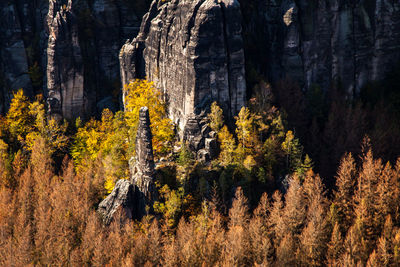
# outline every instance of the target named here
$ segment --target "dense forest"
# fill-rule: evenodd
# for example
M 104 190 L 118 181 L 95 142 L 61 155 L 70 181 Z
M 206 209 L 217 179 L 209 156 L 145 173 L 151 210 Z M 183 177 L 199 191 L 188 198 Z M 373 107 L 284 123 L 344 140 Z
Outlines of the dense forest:
M 400 0 L 282 0 L 2 0 L 0 8 L 0 266 L 400 266 Z
M 364 134 L 382 127 L 357 129 L 363 137 L 349 135 L 345 126 L 357 126 L 358 118 L 350 118 L 353 124 L 347 125 L 347 117 L 331 118 L 342 114 L 337 111 L 328 112 L 327 132 L 331 124 L 338 123 L 344 133 L 332 130 L 331 135 L 342 135 L 355 141 L 356 153 L 343 153 L 336 167 L 335 155 L 330 153 L 329 171 L 323 168 L 324 151 L 319 154 L 313 148 L 304 149 L 294 131 L 296 123 L 288 121 L 290 111 L 274 107 L 275 98 L 271 86 L 263 82 L 257 85 L 254 95 L 236 117 L 234 126 L 225 122 L 222 110 L 215 101 L 209 110 L 208 123 L 217 134 L 219 153 L 211 162 L 199 162 L 185 143 L 179 140 L 166 113 L 166 106 L 153 84 L 144 80 L 136 80 L 126 86 L 125 110 L 114 113 L 105 109 L 101 117 L 84 122 L 78 118 L 75 122 L 57 121 L 48 116 L 41 95 L 31 102 L 21 91 L 15 93 L 8 113 L 1 120 L 0 129 L 1 145 L 0 166 L 1 170 L 0 209 L 0 264 L 5 266 L 42 265 L 87 265 L 140 266 L 144 265 L 229 266 L 245 265 L 280 266 L 351 266 L 356 265 L 383 266 L 400 264 L 400 160 L 390 163 L 375 157 L 373 151 L 385 152 L 384 137 L 381 144 Z M 153 211 L 139 221 L 127 220 L 122 208 L 109 226 L 104 225 L 96 209 L 100 201 L 110 193 L 118 179 L 129 179 L 128 159 L 134 154 L 139 109 L 142 105 L 149 108 L 157 173 L 156 182 L 160 198 L 154 204 Z M 333 109 L 351 110 L 350 116 L 375 116 L 368 105 L 354 104 L 350 101 L 342 106 L 333 102 Z M 334 175 L 321 178 L 313 169 L 329 172 L 335 167 Z M 325 114 L 314 110 L 313 125 L 317 119 L 324 121 Z M 320 156 L 314 161 L 306 154 L 307 149 Z M 285 87 L 290 93 L 295 90 L 286 83 Z M 392 149 L 399 143 L 391 143 L 388 149 Z M 397 135 L 394 131 L 386 136 Z M 345 148 L 334 146 L 338 151 Z

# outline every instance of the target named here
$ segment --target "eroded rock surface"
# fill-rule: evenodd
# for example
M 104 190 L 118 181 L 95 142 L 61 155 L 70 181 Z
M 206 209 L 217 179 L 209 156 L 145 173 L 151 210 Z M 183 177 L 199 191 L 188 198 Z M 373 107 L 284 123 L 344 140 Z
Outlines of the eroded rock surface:
M 24 89 L 26 94 L 32 96 L 33 94 L 31 81 L 28 72 L 28 61 L 22 36 L 23 30 L 19 18 L 19 14 L 14 4 L 7 1 L 1 1 L 0 6 L 0 85 L 0 112 L 3 112 L 7 110 L 12 96 L 12 92 L 20 88 Z
M 130 79 L 146 77 L 165 93 L 171 118 L 183 129 L 190 114 L 198 114 L 203 110 L 213 101 L 217 101 L 227 113 L 228 117 L 236 113 L 245 104 L 246 92 L 240 6 L 238 0 L 174 0 L 170 1 L 154 0 L 151 5 L 149 12 L 144 16 L 139 34 L 134 40 L 125 44 L 122 48 L 120 54 L 121 73 L 122 83 L 127 84 Z
M 139 121 L 136 138 L 136 156 L 130 160 L 130 169 L 132 177 L 131 182 L 137 187 L 138 199 L 138 206 L 141 211 L 141 214 L 147 214 L 146 205 L 151 210 L 155 199 L 157 198 L 155 184 L 155 167 L 153 154 L 152 139 L 150 124 L 149 112 L 147 107 L 142 107 L 139 112 Z
M 98 212 L 101 216 L 105 224 L 110 224 L 113 219 L 115 213 L 121 208 L 124 213 L 122 215 L 129 219 L 134 219 L 136 216 L 136 212 L 135 208 L 136 204 L 135 199 L 135 192 L 134 187 L 130 181 L 126 180 L 118 180 L 112 192 L 100 203 L 98 208 Z
M 271 81 L 277 81 L 286 77 L 299 81 L 307 88 L 314 84 L 318 84 L 325 90 L 329 90 L 333 84 L 337 83 L 350 94 L 357 94 L 362 86 L 369 80 L 375 80 L 384 78 L 385 73 L 400 61 L 400 2 L 389 0 L 369 0 L 353 1 L 331 0 L 318 1 L 300 0 L 257 0 L 253 1 L 241 0 L 244 17 L 245 39 L 249 66 L 253 69 L 265 72 Z
M 189 114 L 183 133 L 183 141 L 187 144 L 189 149 L 196 154 L 197 159 L 202 162 L 208 162 L 216 156 L 218 148 L 217 145 L 215 132 L 212 132 L 208 124 L 208 120 L 203 111 L 200 115 L 193 114 Z
M 59 114 L 59 117 L 73 118 L 93 114 L 107 107 L 115 111 L 118 107 L 118 95 L 115 91 L 119 86 L 119 68 L 118 53 L 123 41 L 128 36 L 136 35 L 139 29 L 140 19 L 132 10 L 131 4 L 122 1 L 102 0 L 96 0 L 90 3 L 85 1 L 73 0 L 51 0 L 47 18 L 49 34 L 47 53 L 47 74 L 48 106 L 52 114 Z M 145 0 L 139 2 L 147 2 Z
M 47 51 L 47 80 L 48 96 L 47 101 L 50 114 L 59 118 L 64 117 L 70 119 L 74 118 L 83 114 L 87 106 L 86 100 L 84 96 L 84 71 L 82 55 L 79 43 L 77 18 L 73 11 L 73 1 L 69 0 L 67 5 L 62 3 L 62 1 L 52 0 L 49 3 L 48 25 L 49 31 L 49 39 Z

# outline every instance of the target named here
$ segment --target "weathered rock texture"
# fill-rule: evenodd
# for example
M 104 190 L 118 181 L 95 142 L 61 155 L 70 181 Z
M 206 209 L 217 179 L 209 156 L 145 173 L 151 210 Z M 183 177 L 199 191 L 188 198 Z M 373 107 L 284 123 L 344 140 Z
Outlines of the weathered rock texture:
M 31 80 L 28 74 L 28 61 L 22 36 L 23 29 L 20 20 L 20 15 L 15 5 L 12 4 L 8 1 L 1 1 L 0 4 L 0 79 L 0 112 L 4 112 L 7 108 L 12 95 L 11 92 L 23 87 L 28 95 L 33 95 Z
M 332 0 L 315 1 L 307 0 L 241 0 L 244 18 L 245 38 L 249 68 L 264 71 L 273 82 L 288 77 L 302 82 L 306 88 L 314 83 L 319 84 L 324 90 L 329 90 L 333 83 L 338 82 L 351 94 L 358 93 L 359 89 L 369 80 L 383 78 L 385 73 L 400 60 L 400 2 L 389 0 L 366 0 L 354 1 Z
M 122 83 L 126 85 L 132 78 L 142 78 L 146 77 L 165 93 L 169 106 L 169 115 L 183 130 L 188 117 L 203 110 L 213 101 L 218 101 L 230 117 L 234 114 L 245 104 L 246 92 L 240 6 L 238 0 L 173 0 L 169 1 L 153 0 L 149 12 L 144 16 L 139 34 L 133 41 L 125 44 L 121 50 L 120 57 Z
M 100 203 L 98 208 L 98 212 L 101 216 L 105 224 L 109 224 L 113 219 L 115 212 L 121 209 L 123 213 L 123 218 L 131 219 L 135 219 L 137 215 L 136 214 L 135 192 L 134 187 L 128 180 L 118 180 L 112 192 Z
M 183 142 L 185 142 L 190 150 L 196 153 L 196 157 L 199 161 L 204 162 L 208 162 L 216 156 L 217 150 L 216 133 L 211 131 L 211 129 L 208 124 L 208 118 L 202 113 L 198 115 L 192 114 L 188 116 L 187 121 L 183 133 Z
M 62 1 L 51 0 L 49 3 L 48 26 L 49 30 L 49 39 L 47 51 L 47 80 L 48 96 L 47 101 L 50 114 L 54 116 L 70 119 L 82 115 L 87 106 L 86 100 L 84 96 L 84 72 L 82 54 L 79 46 L 77 17 L 73 12 L 73 1 L 69 0 L 67 4 L 62 4 Z
M 98 114 L 104 108 L 118 109 L 119 103 L 118 97 L 120 84 L 118 53 L 125 40 L 137 35 L 143 14 L 148 10 L 150 0 L 34 0 L 0 1 L 0 26 L 0 112 L 5 112 L 8 107 L 12 90 L 23 88 L 28 95 L 43 94 L 49 103 L 52 113 L 70 117 Z
M 131 159 L 129 163 L 131 176 L 131 180 L 119 180 L 111 194 L 104 200 L 99 205 L 98 211 L 102 216 L 105 223 L 109 224 L 113 218 L 115 211 L 122 206 L 125 212 L 126 218 L 133 219 L 140 219 L 145 215 L 152 211 L 154 202 L 157 198 L 157 191 L 155 187 L 155 167 L 153 155 L 152 140 L 152 136 L 150 126 L 149 112 L 147 107 L 142 107 L 139 112 L 139 122 L 136 139 L 136 156 Z
M 88 115 L 99 112 L 104 108 L 116 109 L 118 105 L 119 71 L 118 53 L 123 41 L 128 37 L 137 35 L 141 19 L 131 10 L 141 3 L 145 6 L 146 0 L 136 1 L 136 4 L 121 0 L 116 1 L 110 0 L 95 0 L 90 2 L 79 0 L 51 0 L 47 19 L 49 32 L 47 55 L 48 56 L 47 71 L 48 102 L 51 113 L 57 113 L 67 118 Z
M 155 171 L 152 142 L 152 135 L 150 127 L 150 121 L 148 107 L 142 107 L 139 112 L 139 123 L 136 138 L 136 154 L 135 158 L 130 160 L 130 169 L 132 177 L 132 183 L 137 187 L 138 191 L 139 201 L 138 205 L 142 212 L 142 214 L 146 213 L 145 207 L 147 206 L 151 209 L 156 198 L 156 190 L 154 181 Z

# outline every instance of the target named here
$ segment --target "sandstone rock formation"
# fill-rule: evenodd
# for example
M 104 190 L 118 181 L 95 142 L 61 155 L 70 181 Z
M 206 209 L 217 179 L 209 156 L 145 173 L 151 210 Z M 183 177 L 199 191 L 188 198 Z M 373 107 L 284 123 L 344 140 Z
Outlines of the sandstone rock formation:
M 151 210 L 152 208 L 154 200 L 157 198 L 154 180 L 155 170 L 152 142 L 152 136 L 150 126 L 149 112 L 147 107 L 142 107 L 139 112 L 139 121 L 136 138 L 136 156 L 130 160 L 130 170 L 132 177 L 131 182 L 138 188 L 138 206 L 141 211 L 140 214 L 146 214 L 147 212 L 145 209 L 147 205 Z
M 24 43 L 22 37 L 22 32 L 23 30 L 19 18 L 19 12 L 13 4 L 7 1 L 1 1 L 0 6 L 0 88 L 0 112 L 6 111 L 12 95 L 11 92 L 20 88 L 24 88 L 27 95 L 33 95 L 31 80 L 28 74 L 28 60 L 26 55 Z
M 231 117 L 244 105 L 246 97 L 246 91 L 240 5 L 237 0 L 173 0 L 169 1 L 153 0 L 149 12 L 144 16 L 139 34 L 134 40 L 125 44 L 122 48 L 120 53 L 121 75 L 122 83 L 127 84 L 130 79 L 147 77 L 150 81 L 154 81 L 156 86 L 164 92 L 169 106 L 169 113 L 171 117 L 179 126 L 183 130 L 190 114 L 198 114 L 208 106 L 213 101 L 217 101 L 227 113 L 227 117 Z
M 50 112 L 68 118 L 74 118 L 78 116 L 90 115 L 104 108 L 115 110 L 118 103 L 117 98 L 113 99 L 113 95 L 118 83 L 119 73 L 118 52 L 121 46 L 121 42 L 125 36 L 131 36 L 137 34 L 140 20 L 123 1 L 97 0 L 90 4 L 84 1 L 70 0 L 50 0 L 49 5 L 49 10 L 47 19 L 49 32 L 47 55 L 47 76 L 48 104 Z
M 73 11 L 73 1 L 69 0 L 67 5 L 62 5 L 62 1 L 52 0 L 49 3 L 48 25 L 49 31 L 49 39 L 47 51 L 48 60 L 47 69 L 47 80 L 48 96 L 47 101 L 50 114 L 59 118 L 63 117 L 70 119 L 83 115 L 87 105 L 84 93 L 84 72 L 82 56 L 78 38 L 78 31 L 77 18 Z
M 43 94 L 48 101 L 52 113 L 70 117 L 89 115 L 93 115 L 100 112 L 104 108 L 118 109 L 119 104 L 118 97 L 119 83 L 120 79 L 118 53 L 125 40 L 137 35 L 143 14 L 147 11 L 150 0 L 127 1 L 123 0 L 95 0 L 91 1 L 81 0 L 15 0 L 0 2 L 1 26 L 0 41 L 0 112 L 7 112 L 12 90 L 23 88 L 28 95 Z
M 110 224 L 113 219 L 115 213 L 120 209 L 124 212 L 123 216 L 128 219 L 136 219 L 135 200 L 135 195 L 134 186 L 127 180 L 118 180 L 113 190 L 110 195 L 109 195 L 100 203 L 97 211 L 101 216 L 105 224 Z
M 106 224 L 110 223 L 116 210 L 122 206 L 125 212 L 126 218 L 133 219 L 140 219 L 145 215 L 152 211 L 154 201 L 157 200 L 157 193 L 154 180 L 155 174 L 155 167 L 153 155 L 152 140 L 152 136 L 150 126 L 149 112 L 147 107 L 142 107 L 139 112 L 139 122 L 136 139 L 136 156 L 131 159 L 129 163 L 131 176 L 131 180 L 119 180 L 116 184 L 114 189 L 110 195 L 99 204 L 98 212 L 102 215 L 103 220 Z
M 199 161 L 204 162 L 208 162 L 216 156 L 217 152 L 217 147 L 216 136 L 215 132 L 212 132 L 208 124 L 208 120 L 204 114 L 202 113 L 198 115 L 193 114 L 189 114 L 183 133 L 183 142 L 187 143 L 189 149 L 196 153 L 196 157 Z
M 334 83 L 339 82 L 344 89 L 351 94 L 356 94 L 367 81 L 384 78 L 384 74 L 400 61 L 400 2 L 388 0 L 366 0 L 356 1 L 328 0 L 320 1 L 298 0 L 285 0 L 281 1 L 269 0 L 258 0 L 252 1 L 240 0 L 243 8 L 245 37 L 247 61 L 252 68 L 264 71 L 272 82 L 287 77 L 300 81 L 306 88 L 314 84 L 318 84 L 325 90 L 329 90 Z

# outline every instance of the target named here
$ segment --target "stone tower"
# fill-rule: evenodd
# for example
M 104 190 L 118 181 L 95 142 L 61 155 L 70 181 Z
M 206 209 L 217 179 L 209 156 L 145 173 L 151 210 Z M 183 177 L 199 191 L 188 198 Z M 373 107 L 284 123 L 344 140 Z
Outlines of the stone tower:
M 144 210 L 147 205 L 151 210 L 154 201 L 156 198 L 156 191 L 154 182 L 155 168 L 152 144 L 152 135 L 150 125 L 149 111 L 147 107 L 142 107 L 139 112 L 139 122 L 136 139 L 136 156 L 130 160 L 131 182 L 137 188 L 139 200 L 139 209 L 142 210 L 141 214 L 148 213 Z

